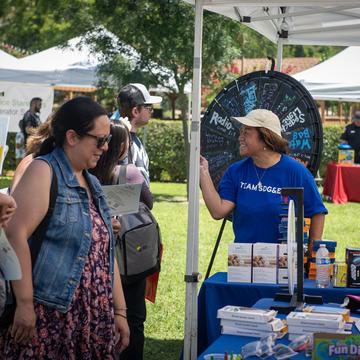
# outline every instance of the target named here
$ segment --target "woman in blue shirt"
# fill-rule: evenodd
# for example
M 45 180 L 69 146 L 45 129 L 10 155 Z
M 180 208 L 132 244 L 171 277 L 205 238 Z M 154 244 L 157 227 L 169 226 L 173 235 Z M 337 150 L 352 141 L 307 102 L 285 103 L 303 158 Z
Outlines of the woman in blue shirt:
M 281 188 L 288 187 L 304 187 L 304 216 L 311 218 L 311 224 L 309 236 L 309 249 L 311 249 L 313 240 L 322 238 L 324 222 L 324 215 L 328 212 L 324 206 L 312 175 L 303 164 L 286 155 L 287 149 L 287 141 L 282 137 L 279 118 L 269 110 L 259 109 L 250 112 L 246 117 L 233 118 L 242 124 L 239 137 L 240 153 L 247 158 L 230 166 L 226 171 L 221 181 L 217 192 L 210 177 L 207 160 L 203 157 L 200 158 L 200 181 L 204 200 L 213 218 L 218 219 L 224 218 L 233 210 L 233 227 L 235 235 L 235 242 L 255 243 L 260 242 L 276 243 L 280 237 L 279 229 L 281 209 Z
M 19 258 L 22 270 L 22 279 L 12 283 L 17 305 L 11 332 L 0 334 L 0 353 L 7 359 L 76 359 L 113 359 L 116 346 L 119 353 L 129 344 L 129 330 L 126 317 L 126 306 L 117 265 L 114 261 L 114 242 L 111 212 L 98 180 L 86 170 L 95 167 L 102 153 L 107 150 L 110 139 L 110 122 L 105 110 L 90 98 L 80 97 L 69 101 L 58 109 L 52 120 L 53 135 L 42 144 L 39 157 L 32 162 L 22 177 L 13 194 L 18 203 L 18 208 L 7 229 L 7 236 Z M 52 170 L 56 174 L 58 185 L 56 203 L 33 270 L 31 262 L 28 240 L 45 215 L 48 209 Z

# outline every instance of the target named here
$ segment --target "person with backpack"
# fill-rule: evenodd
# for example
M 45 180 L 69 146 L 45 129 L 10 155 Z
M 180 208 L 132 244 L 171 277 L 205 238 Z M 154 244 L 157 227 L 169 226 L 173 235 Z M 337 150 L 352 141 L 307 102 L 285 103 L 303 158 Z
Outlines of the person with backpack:
M 143 84 L 135 83 L 125 85 L 120 91 L 117 98 L 118 107 L 118 111 L 112 115 L 111 120 L 119 116 L 124 118 L 127 117 L 131 126 L 130 132 L 131 138 L 131 160 L 128 156 L 122 160 L 123 164 L 133 163 L 141 172 L 145 179 L 147 185 L 150 187 L 149 160 L 145 147 L 139 138 L 136 134 L 138 130 L 148 124 L 153 113 L 153 104 L 157 104 L 162 101 L 162 97 L 158 96 L 151 96 L 146 88 Z
M 27 142 L 27 137 L 28 137 L 32 129 L 38 127 L 41 123 L 39 115 L 42 104 L 42 99 L 38 97 L 35 97 L 31 99 L 30 104 L 30 108 L 25 113 L 22 120 L 22 125 L 25 142 L 25 146 Z
M 114 255 L 114 238 L 110 208 L 98 180 L 86 170 L 95 167 L 103 152 L 107 150 L 110 139 L 110 122 L 106 112 L 99 104 L 87 97 L 77 97 L 63 104 L 54 114 L 51 125 L 52 135 L 43 142 L 38 157 L 31 162 L 15 189 L 13 196 L 18 204 L 17 210 L 7 227 L 6 234 L 18 257 L 22 271 L 22 280 L 11 281 L 16 301 L 16 309 L 10 331 L 0 332 L 0 357 L 8 359 L 113 359 L 117 350 L 121 353 L 129 344 L 129 330 L 126 317 L 126 306 L 117 264 Z M 32 244 L 35 237 L 34 230 L 41 224 L 49 209 L 53 179 L 57 179 L 56 201 L 34 264 L 31 256 Z
M 112 139 L 107 152 L 103 153 L 95 168 L 90 170 L 91 173 L 98 177 L 101 184 L 105 185 L 118 184 L 121 168 L 125 166 L 126 172 L 126 184 L 142 184 L 141 188 L 140 201 L 147 205 L 150 210 L 153 206 L 153 196 L 148 187 L 144 178 L 138 168 L 133 164 L 119 165 L 119 161 L 123 160 L 127 155 L 130 147 L 131 139 L 128 126 L 121 120 L 111 120 L 110 131 Z M 122 284 L 127 307 L 127 318 L 130 330 L 130 344 L 120 356 L 120 360 L 128 359 L 131 360 L 143 360 L 144 334 L 144 323 L 146 319 L 145 291 L 146 285 L 146 276 L 138 280 L 127 284 L 124 280 Z

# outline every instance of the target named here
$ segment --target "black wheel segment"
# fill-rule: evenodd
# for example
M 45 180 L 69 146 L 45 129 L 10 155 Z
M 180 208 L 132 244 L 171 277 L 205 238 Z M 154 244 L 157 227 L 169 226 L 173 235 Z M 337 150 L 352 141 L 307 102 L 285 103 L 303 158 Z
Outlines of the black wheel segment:
M 323 142 L 322 122 L 316 104 L 307 89 L 300 83 L 290 76 L 276 71 L 258 71 L 240 77 L 229 84 L 218 94 L 209 106 L 202 119 L 201 126 L 201 154 L 206 157 L 209 163 L 209 170 L 216 189 L 226 169 L 233 163 L 241 159 L 238 140 L 240 127 L 231 121 L 230 117 L 244 116 L 254 109 L 264 109 L 271 110 L 280 117 L 282 134 L 289 142 L 289 155 L 302 162 L 315 177 L 320 164 Z

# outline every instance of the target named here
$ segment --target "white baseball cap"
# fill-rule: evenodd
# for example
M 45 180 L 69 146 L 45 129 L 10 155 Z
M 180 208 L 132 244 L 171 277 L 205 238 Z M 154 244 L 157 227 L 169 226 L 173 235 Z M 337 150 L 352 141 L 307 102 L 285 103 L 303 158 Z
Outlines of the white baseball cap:
M 137 83 L 133 83 L 125 86 L 120 90 L 118 97 L 118 102 L 122 105 L 126 106 L 130 108 L 145 104 L 154 104 L 162 102 L 162 97 L 158 96 L 151 96 L 146 88 L 143 84 Z
M 263 127 L 270 130 L 276 134 L 281 137 L 281 130 L 280 121 L 277 115 L 271 111 L 264 109 L 257 109 L 253 110 L 244 117 L 231 117 L 231 120 L 235 120 L 241 123 L 241 124 L 253 127 Z

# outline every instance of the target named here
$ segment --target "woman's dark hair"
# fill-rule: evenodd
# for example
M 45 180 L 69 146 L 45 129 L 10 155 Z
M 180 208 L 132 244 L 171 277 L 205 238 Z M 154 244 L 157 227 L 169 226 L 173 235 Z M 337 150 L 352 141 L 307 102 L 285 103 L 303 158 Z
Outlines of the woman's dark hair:
M 52 151 L 57 146 L 63 147 L 66 136 L 66 132 L 69 130 L 74 130 L 80 137 L 85 135 L 88 132 L 93 129 L 94 125 L 95 119 L 103 115 L 107 115 L 107 113 L 102 106 L 90 98 L 86 97 L 77 97 L 64 103 L 55 113 L 51 122 L 52 132 L 52 136 L 46 139 L 41 146 L 39 153 L 39 155 L 44 155 Z
M 101 184 L 108 185 L 113 184 L 114 180 L 115 172 L 115 168 L 118 164 L 120 159 L 125 153 L 127 148 L 130 143 L 130 134 L 128 129 L 126 125 L 120 120 L 112 120 L 110 124 L 110 132 L 112 136 L 111 140 L 108 147 L 107 151 L 103 153 L 98 162 L 96 167 L 88 171 L 97 177 Z M 121 144 L 125 144 L 122 148 Z
M 282 137 L 276 134 L 272 131 L 266 128 L 261 127 L 257 127 L 254 129 L 256 129 L 258 133 L 261 140 L 263 140 L 267 148 L 275 152 L 287 154 L 288 152 L 288 141 Z

